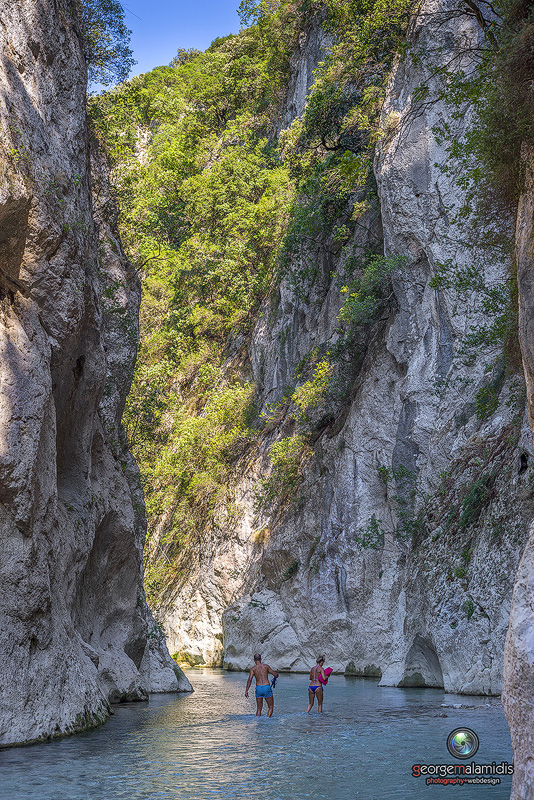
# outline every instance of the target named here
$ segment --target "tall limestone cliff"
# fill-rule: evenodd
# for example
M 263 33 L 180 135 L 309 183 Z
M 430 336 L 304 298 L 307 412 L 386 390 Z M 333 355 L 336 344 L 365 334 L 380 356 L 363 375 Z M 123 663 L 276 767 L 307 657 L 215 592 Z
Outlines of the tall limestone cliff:
M 72 4 L 66 0 L 2 0 L 0 7 L 0 615 L 0 745 L 39 740 L 86 728 L 105 720 L 112 702 L 147 698 L 147 691 L 189 690 L 187 679 L 175 669 L 145 603 L 142 585 L 143 507 L 135 463 L 123 444 L 120 419 L 133 368 L 137 339 L 138 281 L 110 227 L 103 166 L 96 159 L 95 217 L 92 208 L 88 127 L 85 114 L 86 69 Z
M 429 0 L 408 33 L 412 48 L 426 57 L 399 61 L 390 78 L 382 119 L 382 137 L 374 165 L 379 198 L 360 217 L 351 248 L 341 251 L 332 236 L 306 255 L 318 274 L 305 300 L 283 279 L 277 295 L 265 303 L 247 350 L 262 410 L 269 416 L 255 455 L 242 461 L 235 501 L 243 513 L 239 525 L 221 535 L 214 530 L 202 549 L 195 573 L 180 580 L 162 612 L 169 646 L 187 661 L 245 669 L 255 649 L 282 670 L 306 670 L 319 649 L 326 651 L 332 667 L 347 674 L 376 675 L 384 685 L 437 686 L 463 693 L 500 694 L 502 687 L 503 657 L 514 579 L 532 520 L 532 455 L 517 356 L 488 346 L 470 359 L 464 351 L 465 336 L 486 322 L 476 292 L 462 294 L 435 279 L 444 265 L 453 264 L 459 271 L 475 264 L 486 285 L 505 283 L 512 261 L 504 251 L 488 246 L 497 234 L 510 235 L 514 209 L 497 224 L 472 216 L 459 222 L 454 211 L 466 200 L 454 174 L 442 168 L 450 156 L 436 131 L 445 119 L 451 126 L 449 137 L 461 140 L 472 120 L 468 103 L 457 116 L 440 95 L 439 68 L 454 56 L 460 69 L 464 43 L 478 44 L 483 34 L 474 16 L 443 13 L 449 6 Z M 271 468 L 268 455 L 272 443 L 293 433 L 295 422 L 284 412 L 286 387 L 294 384 L 296 371 L 315 347 L 322 352 L 337 342 L 343 283 L 348 283 L 348 257 L 378 244 L 386 258 L 401 258 L 403 266 L 394 271 L 391 296 L 379 320 L 360 337 L 350 397 L 341 401 L 318 423 L 299 496 L 290 504 L 258 507 L 258 488 Z M 305 46 L 294 59 L 292 87 L 303 85 L 298 69 L 311 73 Z M 304 92 L 298 104 L 291 92 L 283 122 L 304 110 Z M 419 86 L 430 89 L 421 104 Z
M 515 768 L 511 800 L 532 800 L 534 796 L 534 560 L 534 529 L 531 525 L 529 538 L 516 577 L 504 657 L 503 701 L 512 737 Z M 517 214 L 516 243 L 516 255 L 519 293 L 519 332 L 527 390 L 527 403 L 530 426 L 534 430 L 534 372 L 533 368 L 534 350 L 534 339 L 532 335 L 532 326 L 534 298 L 534 155 L 530 147 L 524 146 L 523 153 L 526 179 Z

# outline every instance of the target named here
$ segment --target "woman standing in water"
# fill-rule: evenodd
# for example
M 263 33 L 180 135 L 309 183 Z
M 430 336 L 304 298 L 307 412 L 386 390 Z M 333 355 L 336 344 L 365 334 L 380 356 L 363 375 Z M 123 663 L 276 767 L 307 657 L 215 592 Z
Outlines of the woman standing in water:
M 317 697 L 318 705 L 318 712 L 322 714 L 323 694 L 323 687 L 322 682 L 326 683 L 326 678 L 324 668 L 325 657 L 322 655 L 317 657 L 317 662 L 315 667 L 310 670 L 310 685 L 308 690 L 309 696 L 309 703 L 307 707 L 307 713 L 309 713 L 314 703 L 315 696 Z

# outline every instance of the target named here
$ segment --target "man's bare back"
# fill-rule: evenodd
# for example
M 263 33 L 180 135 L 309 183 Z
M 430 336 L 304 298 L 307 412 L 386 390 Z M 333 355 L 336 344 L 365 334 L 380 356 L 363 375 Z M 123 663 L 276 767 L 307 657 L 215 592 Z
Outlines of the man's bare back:
M 270 685 L 269 674 L 276 675 L 277 673 L 273 672 L 269 665 L 264 664 L 260 662 L 253 667 L 250 671 L 253 676 L 255 677 L 257 685 Z
M 272 689 L 269 680 L 269 674 L 273 675 L 275 679 L 278 678 L 278 673 L 272 670 L 270 666 L 261 662 L 261 657 L 258 653 L 254 655 L 255 666 L 251 668 L 246 686 L 245 695 L 248 699 L 248 692 L 254 677 L 256 680 L 256 696 L 257 708 L 256 715 L 261 716 L 263 701 L 265 698 L 268 708 L 268 717 L 272 716 L 274 705 L 274 701 Z

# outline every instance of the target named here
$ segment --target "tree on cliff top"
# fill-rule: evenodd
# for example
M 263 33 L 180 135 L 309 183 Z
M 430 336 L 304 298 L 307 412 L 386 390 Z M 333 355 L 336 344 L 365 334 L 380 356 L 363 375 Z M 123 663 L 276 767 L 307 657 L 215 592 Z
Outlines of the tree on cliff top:
M 84 43 L 84 49 L 88 67 L 88 77 L 90 82 L 99 83 L 105 86 L 121 82 L 127 79 L 132 66 L 136 63 L 129 45 L 131 32 L 125 25 L 123 8 L 119 0 L 76 0 L 76 4 Z
M 266 14 L 270 13 L 276 9 L 280 4 L 279 0 L 242 0 L 239 6 L 238 11 L 242 27 L 245 28 L 256 23 Z

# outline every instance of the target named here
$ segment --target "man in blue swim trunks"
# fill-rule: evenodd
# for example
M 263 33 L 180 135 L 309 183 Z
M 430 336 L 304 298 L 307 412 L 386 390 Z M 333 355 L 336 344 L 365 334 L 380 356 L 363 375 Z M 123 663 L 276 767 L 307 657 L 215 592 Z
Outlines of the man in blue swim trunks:
M 245 695 L 248 699 L 248 693 L 252 682 L 253 676 L 256 680 L 256 686 L 255 693 L 257 705 L 256 716 L 261 716 L 264 698 L 266 700 L 268 708 L 268 717 L 272 716 L 274 708 L 274 701 L 273 692 L 269 680 L 269 674 L 277 678 L 279 677 L 278 673 L 272 670 L 270 666 L 261 662 L 261 655 L 255 653 L 254 658 L 255 666 L 251 668 L 246 686 Z

